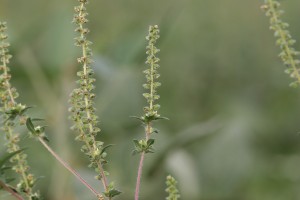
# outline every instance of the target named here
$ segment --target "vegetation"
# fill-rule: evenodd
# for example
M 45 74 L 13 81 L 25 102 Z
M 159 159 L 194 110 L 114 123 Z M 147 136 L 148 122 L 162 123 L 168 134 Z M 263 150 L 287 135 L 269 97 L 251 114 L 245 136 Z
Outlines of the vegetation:
M 94 1 L 87 5 L 87 0 L 81 0 L 75 8 L 74 25 L 70 23 L 74 10 L 75 1 L 54 1 L 48 2 L 3 0 L 0 7 L 0 20 L 8 21 L 9 29 L 1 22 L 1 106 L 3 134 L 0 144 L 0 199 L 10 200 L 17 199 L 73 200 L 104 199 L 177 199 L 202 200 L 233 199 L 262 199 L 266 200 L 299 199 L 299 134 L 299 90 L 285 86 L 290 82 L 293 87 L 299 84 L 298 44 L 294 40 L 300 33 L 297 25 L 299 1 L 284 2 L 280 7 L 279 1 L 266 0 L 262 7 L 270 21 L 270 25 L 281 51 L 278 61 L 273 38 L 267 28 L 268 21 L 259 10 L 262 2 L 230 0 L 216 3 L 212 1 L 161 1 L 155 0 L 150 3 L 142 1 Z M 149 27 L 146 69 L 144 63 L 145 31 L 149 23 L 160 25 Z M 287 67 L 289 77 L 282 74 L 282 61 Z M 139 115 L 144 104 L 142 92 L 147 102 L 143 114 Z M 171 119 L 157 121 L 162 113 Z M 137 114 L 137 121 L 128 118 L 132 114 Z M 146 84 L 142 77 L 142 70 L 146 76 Z M 72 45 L 74 37 L 76 46 Z M 140 125 L 144 126 L 144 134 Z M 74 80 L 77 71 L 78 78 Z

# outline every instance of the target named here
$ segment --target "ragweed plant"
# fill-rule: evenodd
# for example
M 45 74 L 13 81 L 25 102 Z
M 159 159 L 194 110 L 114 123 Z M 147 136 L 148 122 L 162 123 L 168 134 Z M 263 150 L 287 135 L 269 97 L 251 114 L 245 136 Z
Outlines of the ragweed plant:
M 274 0 L 265 0 L 265 4 L 262 7 L 266 14 L 266 16 L 270 18 L 270 29 L 274 31 L 274 36 L 277 38 L 276 43 L 281 49 L 282 50 L 279 56 L 283 62 L 287 67 L 288 68 L 284 71 L 288 74 L 290 74 L 290 77 L 294 79 L 294 80 L 290 85 L 294 87 L 297 87 L 300 83 L 300 62 L 299 58 L 300 52 L 296 51 L 293 47 L 296 41 L 293 39 L 288 29 L 289 25 L 289 24 L 283 21 L 282 21 L 281 17 L 284 11 L 280 9 L 280 4 L 278 1 Z
M 14 87 L 12 87 L 10 82 L 11 76 L 9 72 L 11 70 L 8 66 L 11 56 L 8 49 L 9 45 L 6 41 L 8 37 L 5 32 L 7 28 L 5 22 L 0 22 L 0 58 L 1 64 L 0 68 L 1 72 L 0 79 L 0 95 L 2 119 L 2 129 L 5 135 L 7 151 L 10 153 L 18 151 L 21 149 L 19 145 L 20 137 L 19 133 L 16 130 L 17 127 L 25 124 L 26 120 L 25 114 L 24 114 L 29 107 L 25 105 L 17 103 L 16 99 L 19 95 Z M 12 157 L 10 160 L 13 164 L 12 168 L 19 176 L 19 181 L 17 185 L 17 191 L 21 193 L 26 195 L 27 199 L 32 200 L 38 200 L 39 198 L 38 192 L 32 191 L 36 181 L 34 175 L 29 172 L 30 169 L 26 159 L 27 155 L 23 152 L 20 152 Z
M 154 142 L 154 139 L 151 139 L 151 134 L 157 132 L 152 125 L 153 121 L 161 119 L 165 119 L 158 114 L 159 107 L 161 106 L 155 102 L 161 97 L 157 93 L 157 88 L 162 84 L 157 81 L 160 75 L 157 71 L 159 67 L 159 58 L 156 56 L 159 50 L 155 45 L 159 37 L 159 29 L 157 25 L 149 26 L 149 33 L 145 40 L 148 40 L 148 44 L 146 48 L 146 52 L 147 56 L 146 64 L 148 65 L 148 69 L 144 70 L 144 72 L 146 79 L 146 83 L 142 86 L 148 91 L 142 95 L 146 98 L 148 105 L 144 107 L 144 115 L 140 117 L 133 117 L 142 121 L 145 128 L 145 139 L 138 140 L 134 140 L 135 150 L 134 148 L 133 154 L 141 153 L 141 155 L 138 170 L 135 193 L 135 200 L 139 200 L 139 193 L 141 182 L 142 171 L 144 160 L 145 154 L 154 152 L 153 146 Z
M 178 200 L 180 197 L 180 195 L 178 190 L 176 186 L 177 185 L 177 181 L 172 176 L 168 175 L 167 178 L 166 182 L 167 188 L 165 191 L 168 193 L 168 198 L 167 196 L 166 200 Z
M 103 199 L 101 195 L 94 190 L 79 174 L 62 159 L 58 156 L 46 142 L 49 141 L 45 133 L 45 126 L 39 125 L 34 125 L 34 122 L 44 120 L 29 117 L 25 112 L 31 107 L 27 107 L 24 105 L 16 103 L 16 99 L 18 96 L 16 89 L 11 86 L 10 81 L 11 75 L 8 73 L 9 69 L 7 65 L 11 57 L 8 53 L 8 49 L 9 44 L 3 41 L 8 37 L 4 32 L 6 28 L 6 23 L 0 23 L 0 27 L 1 33 L 0 32 L 1 42 L 0 46 L 1 54 L 1 60 L 2 64 L 1 68 L 3 72 L 0 76 L 1 83 L 0 84 L 1 106 L 3 125 L 3 129 L 6 134 L 7 145 L 7 149 L 9 153 L 20 152 L 17 154 L 12 154 L 14 155 L 11 159 L 14 165 L 12 168 L 16 173 L 20 174 L 20 180 L 17 186 L 17 190 L 21 193 L 25 193 L 29 200 L 36 200 L 40 199 L 38 192 L 33 193 L 33 187 L 36 182 L 36 180 L 33 175 L 29 173 L 29 167 L 26 160 L 27 155 L 23 153 L 20 149 L 18 143 L 20 139 L 18 134 L 14 132 L 15 128 L 19 125 L 21 126 L 25 125 L 29 131 L 29 136 L 38 140 L 52 155 L 84 185 L 92 192 L 97 196 L 99 200 Z M 14 195 L 15 197 L 18 195 Z
M 100 130 L 98 126 L 98 118 L 95 113 L 94 101 L 95 95 L 93 92 L 95 85 L 94 87 L 95 78 L 92 77 L 94 73 L 93 69 L 91 68 L 92 58 L 91 60 L 92 53 L 90 48 L 91 42 L 87 40 L 86 36 L 89 32 L 89 29 L 84 26 L 88 21 L 87 17 L 86 4 L 88 4 L 88 0 L 79 0 L 80 5 L 75 7 L 75 13 L 73 21 L 77 26 L 75 31 L 80 35 L 75 38 L 75 45 L 81 48 L 82 56 L 77 59 L 78 63 L 82 65 L 82 69 L 76 73 L 79 78 L 78 82 L 78 88 L 74 89 L 70 96 L 70 100 L 71 106 L 70 110 L 72 119 L 74 123 L 73 129 L 77 131 L 80 134 L 75 139 L 84 143 L 81 149 L 88 157 L 90 161 L 90 167 L 95 169 L 97 174 L 96 179 L 101 180 L 104 188 L 104 195 L 110 199 L 121 193 L 114 188 L 113 182 L 109 183 L 107 177 L 108 173 L 104 170 L 103 166 L 107 163 L 106 158 L 106 149 L 111 145 L 104 146 L 103 141 L 97 141 L 96 137 Z

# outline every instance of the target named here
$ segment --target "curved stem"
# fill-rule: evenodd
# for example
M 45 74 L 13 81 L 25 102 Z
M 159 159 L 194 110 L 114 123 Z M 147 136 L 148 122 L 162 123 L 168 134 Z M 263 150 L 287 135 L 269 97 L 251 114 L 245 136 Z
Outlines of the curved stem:
M 63 159 L 59 157 L 45 141 L 41 138 L 39 138 L 39 140 L 44 147 L 54 156 L 56 160 L 57 160 L 70 172 L 84 185 L 99 199 L 101 197 L 102 199 L 102 195 L 100 194 L 91 186 L 81 177 L 79 173 L 67 164 Z

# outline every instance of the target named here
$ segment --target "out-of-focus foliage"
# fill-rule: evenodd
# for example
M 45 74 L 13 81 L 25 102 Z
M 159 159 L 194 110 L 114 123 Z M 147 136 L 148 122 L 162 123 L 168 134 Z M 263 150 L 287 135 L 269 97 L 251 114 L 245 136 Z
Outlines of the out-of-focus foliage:
M 160 130 L 154 146 L 156 154 L 149 154 L 145 164 L 141 196 L 145 200 L 165 198 L 165 176 L 170 173 L 177 178 L 182 200 L 246 200 L 261 199 L 265 200 L 300 199 L 300 137 L 298 133 L 300 129 L 300 90 L 287 87 L 291 80 L 282 71 L 282 67 L 272 33 L 269 29 L 268 20 L 260 9 L 262 1 L 219 0 L 215 1 L 195 0 L 167 0 L 163 1 L 127 0 L 106 1 L 100 0 L 91 2 L 88 6 L 91 32 L 89 40 L 93 41 L 92 49 L 94 53 L 97 97 L 96 105 L 102 131 L 98 136 L 100 140 L 115 144 L 109 151 L 108 164 L 111 180 L 116 180 L 115 185 L 123 191 L 119 199 L 128 200 L 133 198 L 137 167 L 139 157 L 132 157 L 132 139 L 139 138 L 142 130 L 138 122 L 128 117 L 133 114 L 142 114 L 142 108 L 145 103 L 142 89 L 146 39 L 144 39 L 149 24 L 159 24 L 161 36 L 158 45 L 160 49 L 160 81 L 163 85 L 159 88 L 161 111 L 161 115 L 170 117 L 170 121 L 158 122 L 154 125 Z M 88 161 L 80 152 L 80 145 L 76 142 L 69 128 L 67 99 L 74 86 L 77 68 L 76 58 L 80 52 L 74 45 L 74 26 L 71 22 L 76 1 L 66 1 L 0 0 L 0 20 L 8 22 L 11 48 L 11 53 L 15 57 L 11 61 L 12 82 L 20 94 L 20 101 L 28 105 L 34 105 L 38 107 L 29 111 L 38 117 L 46 118 L 51 144 L 61 155 L 97 188 L 102 186 L 93 179 L 93 170 L 86 168 Z M 47 200 L 79 200 L 92 199 L 88 191 L 62 168 L 39 144 L 27 138 L 23 138 L 23 146 L 29 147 L 26 152 L 33 172 L 38 176 L 46 176 L 38 182 L 38 188 Z M 298 25 L 300 1 L 291 0 L 282 2 L 282 8 L 287 12 L 283 17 L 290 25 L 290 31 L 296 40 L 300 40 L 300 29 Z M 9 200 L 7 193 L 0 193 L 0 198 Z M 299 43 L 295 43 L 295 49 L 300 49 Z M 1 138 L 1 153 L 3 147 Z

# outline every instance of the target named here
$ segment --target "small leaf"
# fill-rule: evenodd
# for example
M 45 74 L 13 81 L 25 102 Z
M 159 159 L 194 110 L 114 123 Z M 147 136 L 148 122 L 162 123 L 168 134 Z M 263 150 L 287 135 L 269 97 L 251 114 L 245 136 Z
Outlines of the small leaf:
M 114 189 L 111 190 L 107 193 L 105 193 L 105 196 L 112 198 L 113 197 L 121 194 L 121 191 Z
M 142 117 L 134 116 L 130 116 L 130 118 L 134 118 L 139 120 L 143 122 L 145 122 L 145 121 Z
M 136 148 L 140 148 L 140 145 L 138 140 L 134 139 L 133 141 Z
M 154 144 L 155 140 L 153 139 L 149 139 L 147 142 L 147 147 L 149 147 Z
M 7 161 L 14 156 L 19 153 L 23 151 L 25 149 L 20 149 L 20 150 L 7 154 L 3 156 L 0 157 L 4 157 L 0 159 L 0 168 L 2 168 Z
M 165 117 L 156 117 L 155 120 L 165 119 L 166 120 L 171 120 L 169 118 Z
M 113 144 L 112 144 L 108 144 L 110 145 L 105 146 L 100 153 L 101 156 L 109 147 L 113 146 Z
M 31 118 L 28 118 L 26 121 L 26 125 L 29 131 L 33 134 L 37 133 L 36 132 L 35 128 L 31 120 Z

